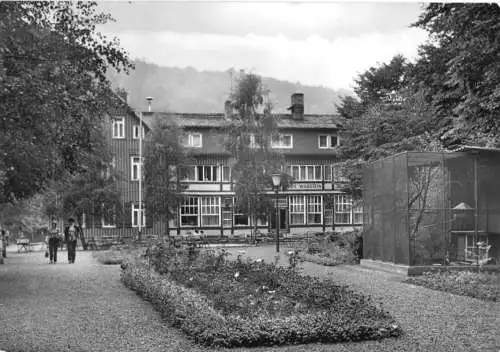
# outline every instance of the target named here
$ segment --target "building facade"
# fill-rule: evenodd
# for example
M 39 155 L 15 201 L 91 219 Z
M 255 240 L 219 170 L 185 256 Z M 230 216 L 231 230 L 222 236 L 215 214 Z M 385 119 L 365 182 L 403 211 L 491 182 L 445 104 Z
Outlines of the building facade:
M 117 181 L 123 200 L 123 218 L 119 223 L 102 220 L 100 229 L 96 231 L 94 223 L 88 231 L 109 236 L 122 234 L 131 235 L 137 233 L 140 222 L 145 226 L 144 233 L 183 235 L 201 231 L 205 234 L 226 236 L 248 234 L 253 226 L 250 217 L 236 208 L 234 182 L 231 178 L 230 156 L 225 149 L 223 141 L 224 128 L 230 112 L 217 114 L 142 113 L 146 133 L 152 126 L 155 119 L 176 124 L 183 132 L 182 142 L 191 152 L 193 164 L 177 174 L 183 187 L 183 199 L 177 210 L 177 215 L 166 226 L 165 222 L 153 223 L 146 208 L 138 206 L 139 193 L 140 165 L 138 139 L 139 115 L 130 113 L 114 116 L 109 126 L 111 143 L 116 162 L 114 166 L 122 177 Z M 277 203 L 272 189 L 263 191 L 272 197 L 274 207 L 257 219 L 257 228 L 261 233 L 276 232 L 276 211 L 279 212 L 279 232 L 291 235 L 312 231 L 346 231 L 362 225 L 363 215 L 361 207 L 354 207 L 351 197 L 341 190 L 347 181 L 340 174 L 337 165 L 336 151 L 340 144 L 338 116 L 330 115 L 318 115 L 304 114 L 303 95 L 295 94 L 292 98 L 291 114 L 274 115 L 278 121 L 279 137 L 273 140 L 271 147 L 282 153 L 286 164 L 284 171 L 294 179 L 289 188 L 280 193 Z

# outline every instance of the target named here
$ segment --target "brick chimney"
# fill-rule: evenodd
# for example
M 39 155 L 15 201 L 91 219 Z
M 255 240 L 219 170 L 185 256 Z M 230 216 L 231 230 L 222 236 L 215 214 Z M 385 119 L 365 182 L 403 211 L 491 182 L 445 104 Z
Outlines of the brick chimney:
M 291 111 L 292 115 L 292 119 L 297 120 L 303 120 L 304 118 L 304 94 L 302 93 L 293 93 L 291 97 L 291 106 L 287 109 Z
M 230 100 L 226 100 L 224 106 L 224 116 L 227 120 L 231 119 L 233 110 L 232 105 Z

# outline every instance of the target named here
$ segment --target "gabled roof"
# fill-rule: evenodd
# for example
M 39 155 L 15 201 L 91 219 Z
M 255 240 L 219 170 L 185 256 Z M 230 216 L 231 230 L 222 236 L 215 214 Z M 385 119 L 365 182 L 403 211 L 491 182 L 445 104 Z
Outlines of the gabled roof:
M 151 127 L 154 120 L 158 118 L 164 121 L 172 122 L 183 128 L 221 128 L 228 125 L 229 121 L 225 119 L 225 115 L 221 113 L 207 114 L 173 113 L 151 112 L 153 113 L 143 112 L 143 122 Z M 305 114 L 303 120 L 293 120 L 290 115 L 282 114 L 273 114 L 278 120 L 278 127 L 285 129 L 337 129 L 341 127 L 341 117 L 334 115 L 321 115 L 317 114 L 313 115 Z
M 135 121 L 140 122 L 140 118 L 137 112 L 132 109 L 125 99 L 124 99 L 119 95 L 115 93 L 112 96 L 113 107 L 110 110 L 110 115 L 116 117 L 122 115 L 128 115 L 134 118 Z M 147 124 L 145 124 L 146 129 L 150 129 L 150 126 Z M 145 122 L 143 118 L 143 123 Z

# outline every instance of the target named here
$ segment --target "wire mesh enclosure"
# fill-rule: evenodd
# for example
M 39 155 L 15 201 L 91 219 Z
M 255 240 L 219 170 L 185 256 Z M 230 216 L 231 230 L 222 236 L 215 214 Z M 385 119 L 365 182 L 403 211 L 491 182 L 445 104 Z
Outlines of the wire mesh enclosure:
M 438 265 L 478 265 L 497 264 L 500 259 L 500 151 L 472 147 L 458 152 L 441 153 L 431 152 L 404 152 L 371 163 L 364 168 L 364 215 L 363 258 L 413 266 Z

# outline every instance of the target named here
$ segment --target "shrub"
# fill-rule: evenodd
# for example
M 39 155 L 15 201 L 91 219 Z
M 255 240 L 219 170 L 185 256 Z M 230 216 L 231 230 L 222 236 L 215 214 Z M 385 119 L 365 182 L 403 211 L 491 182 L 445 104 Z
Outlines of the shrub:
M 169 323 L 179 328 L 197 342 L 205 345 L 225 347 L 292 344 L 316 342 L 357 341 L 400 335 L 401 331 L 390 316 L 379 307 L 372 305 L 369 298 L 330 281 L 322 281 L 316 278 L 300 276 L 296 271 L 264 263 L 239 260 L 227 261 L 227 253 L 211 251 L 199 254 L 195 260 L 189 259 L 185 254 L 165 249 L 171 255 L 167 258 L 157 253 L 153 265 L 158 271 L 150 272 L 146 264 L 132 263 L 123 266 L 122 279 L 125 284 L 155 305 Z
M 101 263 L 107 265 L 118 265 L 123 263 L 124 261 L 132 259 L 138 256 L 143 250 L 139 249 L 132 248 L 130 249 L 121 249 L 98 251 L 93 252 L 92 255 Z
M 425 273 L 421 276 L 408 278 L 405 282 L 426 287 L 432 289 L 485 300 L 497 301 L 500 300 L 499 275 L 494 273 L 487 273 L 463 271 L 451 271 L 449 272 Z
M 308 261 L 327 266 L 333 266 L 343 264 L 357 264 L 362 256 L 362 234 L 358 231 L 341 233 L 331 233 L 327 235 L 308 239 L 300 242 L 294 245 L 295 249 L 299 251 L 299 256 L 301 260 Z

